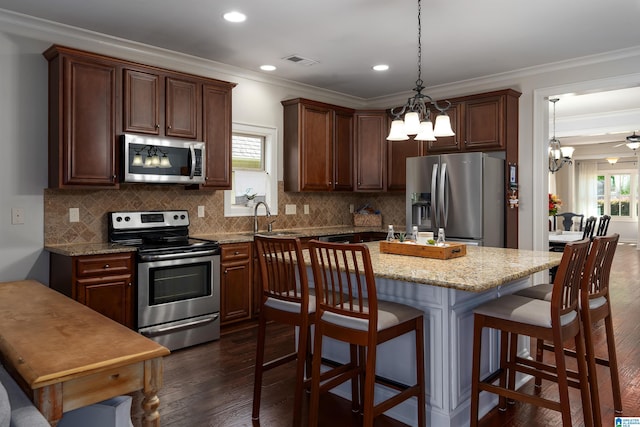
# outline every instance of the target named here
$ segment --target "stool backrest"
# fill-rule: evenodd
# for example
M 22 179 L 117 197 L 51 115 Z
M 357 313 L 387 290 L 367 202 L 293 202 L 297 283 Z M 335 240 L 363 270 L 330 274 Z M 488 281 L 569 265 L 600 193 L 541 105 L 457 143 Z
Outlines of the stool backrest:
M 594 234 L 596 222 L 597 219 L 593 216 L 589 216 L 591 217 L 587 218 L 583 232 L 583 239 L 592 239 Z
M 609 223 L 611 219 L 612 218 L 608 215 L 604 215 L 599 218 L 598 223 L 597 231 L 596 232 L 596 236 L 604 236 L 607 234 Z
M 608 298 L 608 288 L 612 262 L 615 254 L 619 238 L 617 233 L 610 236 L 596 236 L 593 240 L 591 247 L 585 266 L 585 273 L 583 276 L 581 287 L 583 308 L 588 301 L 585 297 L 592 299 L 598 298 L 603 296 Z
M 300 240 L 295 237 L 280 237 L 255 235 L 254 240 L 257 250 L 261 274 L 262 286 L 262 295 L 263 301 L 272 298 L 300 305 L 302 313 L 306 313 L 308 308 L 309 294 L 308 280 Z
M 555 316 L 559 316 L 554 320 L 559 324 L 561 316 L 571 312 L 577 310 L 579 301 L 579 294 L 582 275 L 590 243 L 588 239 L 567 243 L 564 249 L 563 255 L 554 280 L 551 302 L 552 322 Z
M 378 313 L 375 280 L 369 250 L 365 244 L 353 244 L 322 242 L 312 239 L 309 244 L 314 281 L 317 309 L 321 316 L 323 312 L 330 312 L 337 315 L 355 318 L 362 320 L 363 329 L 367 329 L 369 325 L 377 325 L 377 317 Z

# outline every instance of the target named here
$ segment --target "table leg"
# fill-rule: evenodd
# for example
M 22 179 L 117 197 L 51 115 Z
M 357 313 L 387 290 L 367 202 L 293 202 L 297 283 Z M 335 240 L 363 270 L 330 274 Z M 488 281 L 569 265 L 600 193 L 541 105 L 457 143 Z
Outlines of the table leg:
M 163 365 L 163 359 L 159 357 L 144 362 L 144 386 L 143 390 L 144 398 L 142 402 L 143 413 L 142 427 L 160 427 L 160 415 L 158 408 L 160 402 L 156 392 L 162 387 Z
M 57 383 L 51 385 L 36 389 L 33 392 L 33 400 L 35 405 L 47 420 L 51 426 L 55 427 L 63 416 L 63 402 L 62 383 Z

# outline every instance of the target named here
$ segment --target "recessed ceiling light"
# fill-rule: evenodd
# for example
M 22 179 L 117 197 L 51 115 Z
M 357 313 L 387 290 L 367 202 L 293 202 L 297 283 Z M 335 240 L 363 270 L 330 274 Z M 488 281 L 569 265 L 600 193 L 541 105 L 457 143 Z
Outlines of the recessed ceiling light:
M 261 70 L 266 71 L 272 71 L 276 70 L 276 67 L 272 65 L 261 65 L 260 68 Z
M 376 71 L 385 71 L 389 69 L 389 66 L 385 64 L 381 64 L 371 67 Z
M 246 20 L 246 15 L 240 12 L 236 11 L 232 11 L 224 14 L 223 16 L 225 20 L 236 23 L 243 22 Z

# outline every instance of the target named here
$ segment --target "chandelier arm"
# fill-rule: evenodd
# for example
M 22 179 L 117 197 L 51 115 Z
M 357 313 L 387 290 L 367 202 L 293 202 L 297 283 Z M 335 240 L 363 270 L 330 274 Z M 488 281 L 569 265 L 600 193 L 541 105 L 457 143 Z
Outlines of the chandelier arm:
M 433 101 L 432 99 L 431 103 L 433 106 L 443 114 L 452 106 L 452 103 L 449 101 L 447 100 L 443 101 L 447 103 L 446 107 L 443 107 L 439 105 L 437 101 Z

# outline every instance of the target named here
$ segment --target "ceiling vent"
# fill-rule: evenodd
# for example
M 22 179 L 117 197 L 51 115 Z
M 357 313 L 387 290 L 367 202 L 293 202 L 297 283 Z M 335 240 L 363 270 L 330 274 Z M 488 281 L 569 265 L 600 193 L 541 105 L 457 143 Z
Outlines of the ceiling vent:
M 312 59 L 306 58 L 296 54 L 294 54 L 283 58 L 284 59 L 297 64 L 307 66 L 315 65 L 316 64 L 320 62 Z

